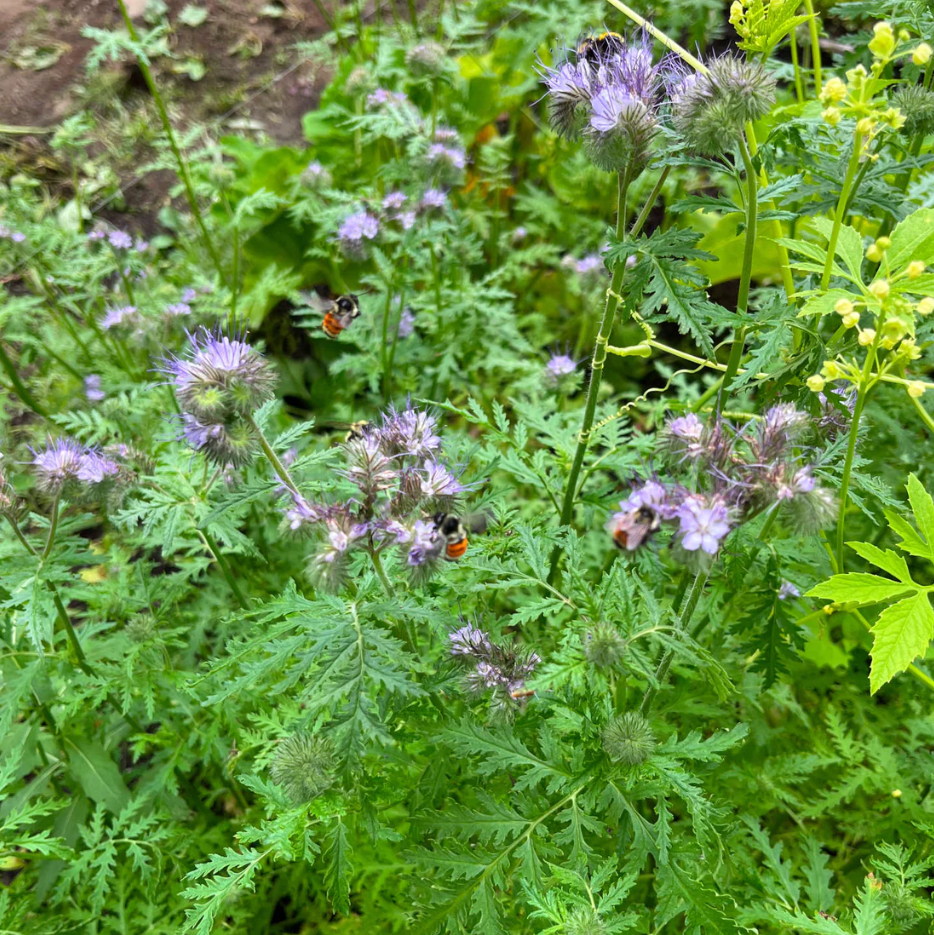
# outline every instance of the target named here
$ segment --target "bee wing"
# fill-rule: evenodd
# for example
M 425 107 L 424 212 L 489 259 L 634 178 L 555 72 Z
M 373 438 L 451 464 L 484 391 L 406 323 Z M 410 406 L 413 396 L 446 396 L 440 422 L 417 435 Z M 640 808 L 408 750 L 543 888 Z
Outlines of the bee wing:
M 331 299 L 325 298 L 312 291 L 307 291 L 303 290 L 298 293 L 301 299 L 310 307 L 321 313 L 326 313 L 334 308 L 335 302 Z
M 462 523 L 469 532 L 475 534 L 484 534 L 493 518 L 490 514 L 483 512 L 478 512 L 465 515 L 462 519 Z

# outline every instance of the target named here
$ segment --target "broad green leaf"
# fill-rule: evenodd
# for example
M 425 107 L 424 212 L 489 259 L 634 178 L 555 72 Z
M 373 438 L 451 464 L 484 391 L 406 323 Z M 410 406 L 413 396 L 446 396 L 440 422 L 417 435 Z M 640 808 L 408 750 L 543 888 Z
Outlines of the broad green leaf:
M 68 756 L 70 771 L 89 798 L 102 804 L 115 814 L 121 812 L 130 802 L 130 795 L 117 766 L 103 747 L 95 742 L 67 737 L 62 742 Z
M 863 558 L 890 574 L 897 579 L 906 583 L 912 583 L 911 575 L 904 557 L 891 550 L 883 550 L 870 543 L 856 542 L 850 542 L 846 544 Z
M 817 585 L 808 592 L 808 596 L 823 598 L 842 603 L 853 602 L 861 605 L 884 602 L 904 594 L 910 590 L 915 590 L 915 585 L 892 581 L 883 577 L 865 573 L 848 573 L 849 574 L 836 575 Z
M 885 514 L 887 522 L 894 533 L 899 536 L 901 540 L 898 544 L 899 548 L 906 552 L 917 557 L 931 558 L 931 549 L 906 519 L 890 509 L 886 509 Z
M 872 629 L 873 640 L 870 686 L 873 693 L 899 673 L 905 670 L 912 661 L 926 651 L 934 633 L 934 611 L 931 607 L 927 592 L 921 591 L 886 608 L 880 615 Z
M 886 257 L 891 270 L 899 270 L 908 263 L 917 259 L 928 265 L 934 262 L 934 209 L 924 208 L 913 213 L 896 225 L 891 235 L 891 244 Z
M 840 299 L 853 300 L 857 296 L 843 289 L 831 289 L 824 293 L 813 295 L 808 298 L 798 313 L 798 317 L 823 316 L 834 312 L 834 307 Z
M 915 520 L 929 547 L 934 546 L 934 500 L 915 475 L 911 473 L 907 485 L 908 494 Z
M 842 225 L 839 231 L 836 247 L 835 255 L 842 259 L 854 280 L 860 281 L 863 255 L 862 239 L 857 231 L 849 225 Z M 812 224 L 818 232 L 829 240 L 832 234 L 833 222 L 826 218 L 813 218 Z

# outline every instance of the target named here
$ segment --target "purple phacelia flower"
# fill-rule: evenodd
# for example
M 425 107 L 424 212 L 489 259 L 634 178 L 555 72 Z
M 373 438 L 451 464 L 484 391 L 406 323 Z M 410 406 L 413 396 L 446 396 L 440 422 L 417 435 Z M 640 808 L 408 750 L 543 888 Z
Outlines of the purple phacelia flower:
M 624 513 L 629 513 L 641 507 L 647 507 L 658 513 L 660 517 L 667 520 L 675 518 L 678 514 L 681 504 L 677 497 L 673 497 L 662 483 L 654 480 L 647 480 L 640 486 L 634 486 L 628 498 L 619 502 L 620 510 Z
M 485 632 L 468 623 L 448 635 L 451 645 L 451 652 L 452 656 L 484 654 L 489 653 L 492 649 L 491 641 Z
M 403 339 L 410 337 L 414 331 L 415 317 L 410 308 L 404 307 L 400 315 L 398 327 L 398 338 Z
M 441 446 L 441 439 L 435 432 L 437 425 L 435 417 L 427 412 L 410 408 L 399 411 L 391 409 L 381 429 L 380 434 L 390 451 L 416 458 L 432 457 Z
M 407 561 L 409 566 L 416 567 L 423 567 L 432 563 L 440 557 L 444 542 L 433 522 L 427 522 L 423 520 L 416 520 L 412 528 L 411 546 L 408 552 Z
M 777 595 L 779 600 L 788 600 L 794 598 L 800 597 L 800 591 L 794 584 L 786 580 L 783 580 L 780 587 Z
M 511 234 L 510 239 L 513 244 L 519 243 L 526 239 L 528 232 L 526 228 L 522 226 L 515 227 Z
M 416 213 L 413 211 L 407 211 L 403 212 L 400 212 L 395 218 L 400 224 L 404 231 L 412 228 L 416 221 Z
M 275 376 L 270 366 L 263 356 L 238 336 L 202 328 L 194 333 L 189 333 L 189 357 L 164 359 L 162 370 L 170 377 L 182 409 L 193 415 L 203 424 L 220 421 L 234 414 L 249 415 L 258 407 L 272 398 Z
M 135 245 L 135 249 L 138 253 L 142 253 L 149 249 L 149 242 L 141 238 L 137 238 Z
M 31 450 L 34 456 L 31 462 L 35 471 L 37 488 L 44 493 L 51 496 L 58 496 L 69 481 L 77 480 L 83 465 L 86 451 L 79 443 L 65 436 L 54 440 L 49 436 L 46 448 L 39 450 Z
M 382 205 L 385 210 L 399 210 L 407 200 L 407 196 L 402 191 L 394 191 L 389 193 L 383 198 Z
M 90 484 L 100 484 L 119 475 L 120 469 L 115 462 L 94 450 L 89 450 L 84 455 L 77 473 L 78 480 Z
M 175 318 L 187 316 L 191 314 L 191 309 L 189 303 L 182 301 L 184 302 L 175 303 L 167 305 L 164 311 L 165 316 L 168 318 Z
M 423 469 L 420 483 L 421 493 L 425 499 L 435 501 L 451 500 L 465 490 L 455 477 L 444 465 L 434 462 L 426 465 Z
M 447 197 L 445 193 L 437 189 L 429 189 L 424 192 L 421 203 L 422 208 L 426 210 L 443 209 L 446 205 L 447 201 Z
M 546 370 L 556 379 L 574 373 L 578 364 L 567 354 L 554 353 L 550 358 L 546 365 Z
M 466 155 L 464 151 L 460 149 L 446 146 L 440 143 L 434 143 L 429 146 L 426 155 L 426 159 L 434 165 L 443 167 L 454 170 L 461 170 L 465 168 L 466 162 Z
M 560 135 L 569 139 L 578 139 L 586 123 L 590 102 L 594 91 L 591 70 L 586 62 L 563 61 L 555 67 L 548 67 L 539 61 L 538 70 L 546 89 L 549 118 L 553 129 Z
M 101 323 L 102 329 L 107 330 L 126 324 L 129 321 L 135 319 L 137 315 L 137 309 L 133 306 L 128 305 L 108 309 Z
M 99 402 L 106 398 L 106 394 L 101 390 L 101 377 L 96 374 L 91 374 L 85 378 L 84 383 L 85 395 L 89 402 Z
M 793 474 L 790 479 L 782 482 L 778 485 L 776 496 L 777 501 L 790 500 L 799 495 L 812 492 L 817 484 L 812 474 L 810 466 L 805 466 L 796 470 L 792 467 Z
M 26 236 L 20 232 L 7 227 L 7 226 L 0 224 L 0 239 L 8 239 L 16 243 L 22 243 L 26 240 Z
M 292 505 L 284 514 L 291 530 L 297 530 L 303 526 L 317 523 L 324 519 L 326 512 L 323 508 L 309 502 L 303 496 L 290 491 Z
M 701 550 L 710 555 L 715 555 L 719 549 L 720 541 L 731 531 L 726 507 L 720 503 L 707 504 L 700 498 L 690 497 L 679 508 L 680 530 L 682 536 L 681 545 L 685 550 L 690 552 Z
M 198 291 L 191 287 L 186 287 L 181 294 L 180 301 L 183 303 L 188 304 L 197 299 Z
M 368 108 L 375 108 L 389 103 L 398 104 L 402 104 L 408 101 L 407 95 L 403 92 L 390 91 L 383 88 L 377 88 L 367 96 L 366 103 Z
M 590 254 L 575 262 L 574 268 L 578 275 L 583 276 L 600 272 L 604 269 L 604 265 L 602 257 L 597 254 Z
M 360 259 L 364 257 L 364 241 L 376 238 L 379 227 L 377 218 L 364 210 L 350 215 L 343 221 L 338 231 L 337 237 L 342 250 L 348 257 Z
M 116 249 L 130 249 L 133 245 L 133 240 L 130 234 L 121 230 L 114 230 L 109 233 L 107 238 L 110 245 Z

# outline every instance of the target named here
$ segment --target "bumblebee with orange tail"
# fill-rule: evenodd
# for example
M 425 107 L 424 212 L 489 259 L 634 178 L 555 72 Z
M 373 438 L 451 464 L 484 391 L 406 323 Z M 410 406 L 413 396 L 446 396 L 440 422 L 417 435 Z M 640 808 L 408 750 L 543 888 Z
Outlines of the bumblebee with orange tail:
M 353 294 L 340 295 L 334 298 L 325 298 L 313 292 L 300 293 L 303 300 L 317 311 L 323 313 L 323 318 L 321 324 L 322 329 L 328 338 L 335 339 L 345 330 L 349 327 L 360 314 L 359 300 L 357 295 Z
M 470 514 L 462 518 L 455 515 L 442 512 L 438 512 L 432 517 L 437 534 L 444 548 L 444 558 L 448 561 L 459 561 L 467 551 L 468 545 L 468 533 L 481 533 L 485 531 L 488 524 L 487 517 L 482 514 Z
M 578 44 L 576 51 L 578 60 L 585 60 L 591 64 L 596 65 L 606 61 L 610 56 L 619 54 L 623 52 L 625 44 L 624 38 L 618 33 L 607 30 L 597 34 L 584 37 Z

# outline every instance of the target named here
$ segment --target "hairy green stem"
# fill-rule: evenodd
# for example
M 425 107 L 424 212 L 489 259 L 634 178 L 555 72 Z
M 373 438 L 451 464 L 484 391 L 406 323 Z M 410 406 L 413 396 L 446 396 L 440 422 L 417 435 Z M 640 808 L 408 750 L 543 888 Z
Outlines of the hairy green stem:
M 643 716 L 647 717 L 664 680 L 667 675 L 673 660 L 674 652 L 669 649 L 664 655 L 657 669 L 655 678 L 657 686 L 649 685 L 645 693 L 640 710 Z M 691 591 L 687 599 L 684 610 L 680 616 L 677 629 L 683 632 L 692 618 L 698 604 L 707 580 L 709 572 L 698 572 L 694 580 Z
M 744 316 L 748 311 L 748 303 L 757 230 L 758 206 L 758 181 L 745 138 L 739 137 L 739 148 L 744 166 L 746 179 L 746 225 L 743 257 L 737 305 L 737 313 Z M 721 412 L 728 398 L 731 385 L 740 365 L 745 347 L 746 327 L 744 323 L 735 330 L 731 351 L 718 396 L 716 409 L 717 415 Z
M 393 593 L 392 587 L 382 565 L 378 550 L 374 548 L 370 548 L 369 552 L 373 566 L 387 595 L 391 597 Z
M 249 603 L 242 591 L 223 553 L 215 539 L 205 530 L 201 530 L 201 534 L 219 567 L 228 585 L 243 610 L 249 609 Z
M 257 434 L 262 449 L 266 457 L 270 462 L 275 472 L 286 487 L 297 497 L 302 497 L 296 485 L 292 479 L 288 471 L 274 451 L 260 428 L 253 417 L 250 417 L 250 421 L 254 430 Z
M 822 79 L 821 56 L 819 41 L 819 32 L 817 19 L 814 8 L 813 0 L 804 0 L 805 9 L 809 17 L 808 23 L 812 54 L 812 66 L 815 85 L 815 96 L 819 97 L 822 90 Z
M 155 82 L 148 64 L 137 55 L 137 63 L 155 103 L 172 152 L 177 164 L 179 177 L 182 181 L 189 207 L 200 231 L 202 239 L 220 278 L 223 282 L 224 273 L 218 252 L 208 231 L 198 205 L 187 164 L 178 145 L 164 101 Z M 139 36 L 133 24 L 124 0 L 117 0 L 125 25 L 133 43 L 139 43 Z
M 625 262 L 618 262 L 614 270 L 610 287 L 607 291 L 603 314 L 592 358 L 591 375 L 577 447 L 565 490 L 560 517 L 561 526 L 566 526 L 570 524 L 577 492 L 577 483 L 589 443 L 609 337 L 613 327 L 619 302 L 619 296 L 625 273 Z M 621 241 L 625 235 L 626 209 L 626 199 L 631 178 L 628 166 L 626 171 L 620 173 L 618 179 L 618 202 L 616 234 Z M 556 568 L 559 554 L 553 555 L 549 582 Z
M 836 209 L 830 238 L 827 249 L 827 256 L 821 280 L 821 289 L 826 291 L 829 286 L 835 255 L 836 247 L 849 200 L 859 168 L 863 135 L 857 130 L 854 137 L 853 151 L 848 164 Z

